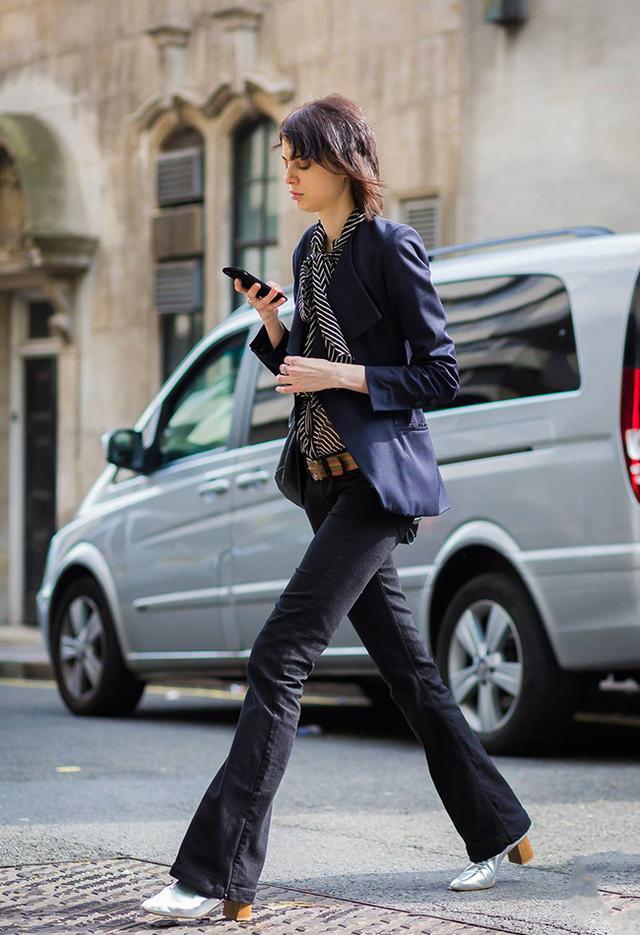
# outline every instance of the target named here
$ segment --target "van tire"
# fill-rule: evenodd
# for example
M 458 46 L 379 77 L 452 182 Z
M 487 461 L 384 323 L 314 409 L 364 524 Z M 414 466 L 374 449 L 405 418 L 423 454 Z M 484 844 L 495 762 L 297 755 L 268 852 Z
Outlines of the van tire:
M 51 661 L 59 693 L 67 708 L 76 715 L 89 716 L 124 716 L 134 711 L 144 691 L 145 682 L 134 676 L 126 666 L 121 652 L 109 606 L 99 585 L 93 577 L 86 575 L 72 582 L 58 601 L 53 617 L 50 640 Z M 72 618 L 69 611 L 80 626 L 80 631 L 90 635 L 90 647 L 77 649 L 80 642 L 72 633 Z M 81 663 L 69 658 L 70 646 L 73 653 L 85 652 Z M 87 674 L 90 669 L 96 684 L 90 684 Z M 63 642 L 67 653 L 66 665 L 62 659 Z M 80 691 L 84 685 L 86 692 Z M 78 665 L 81 671 L 78 676 Z
M 450 688 L 449 658 L 456 627 L 460 631 L 462 615 L 476 602 L 486 602 L 479 607 L 487 612 L 492 605 L 498 605 L 495 612 L 506 611 L 510 619 L 503 631 L 508 634 L 505 654 L 513 656 L 515 651 L 522 667 L 520 686 L 509 707 L 509 695 L 498 689 L 505 703 L 507 719 L 492 730 L 482 730 L 472 724 L 474 731 L 490 754 L 513 754 L 553 748 L 565 737 L 580 699 L 582 680 L 578 674 L 562 670 L 557 663 L 538 612 L 526 588 L 516 576 L 501 572 L 488 572 L 467 581 L 455 594 L 444 613 L 437 641 L 436 662 L 445 683 Z M 457 639 L 454 651 L 461 660 L 465 656 Z M 478 699 L 477 688 L 466 697 Z M 472 664 L 468 655 L 462 666 Z M 464 711 L 465 697 L 460 704 Z M 474 708 L 473 700 L 469 707 Z

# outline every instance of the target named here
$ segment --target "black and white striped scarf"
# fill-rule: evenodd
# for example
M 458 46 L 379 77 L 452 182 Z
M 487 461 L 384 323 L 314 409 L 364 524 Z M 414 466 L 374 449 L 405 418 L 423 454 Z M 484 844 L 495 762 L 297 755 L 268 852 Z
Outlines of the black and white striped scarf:
M 302 320 L 308 324 L 303 351 L 303 356 L 312 356 L 312 350 L 318 327 L 323 338 L 329 360 L 350 364 L 352 357 L 333 311 L 327 299 L 327 289 L 339 257 L 347 242 L 358 224 L 365 219 L 365 214 L 355 207 L 346 220 L 341 232 L 329 250 L 325 250 L 325 229 L 319 220 L 310 239 L 310 251 L 302 264 L 300 274 L 299 309 Z M 325 456 L 346 449 L 315 392 L 301 392 L 296 395 L 300 402 L 300 417 L 297 434 L 302 450 L 308 454 L 312 452 L 317 457 Z

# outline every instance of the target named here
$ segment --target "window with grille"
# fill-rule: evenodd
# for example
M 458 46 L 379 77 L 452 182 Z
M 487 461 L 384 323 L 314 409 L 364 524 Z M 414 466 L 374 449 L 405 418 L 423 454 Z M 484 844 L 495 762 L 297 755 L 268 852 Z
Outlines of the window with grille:
M 407 199 L 401 202 L 402 215 L 401 220 L 415 229 L 420 235 L 428 251 L 440 245 L 440 222 L 439 197 L 433 196 L 429 197 Z
M 278 244 L 278 216 L 277 211 L 278 191 L 282 183 L 281 150 L 271 148 L 277 140 L 277 131 L 273 121 L 263 118 L 239 129 L 233 141 L 233 164 L 234 168 L 233 191 L 234 214 L 230 265 L 242 267 L 264 280 L 277 280 Z M 231 311 L 244 302 L 243 294 L 236 292 L 230 279 Z
M 160 320 L 162 379 L 166 379 L 203 334 L 204 286 L 203 279 L 204 257 L 204 152 L 203 141 L 198 131 L 188 126 L 175 130 L 165 142 L 156 162 L 156 198 L 157 212 L 153 219 L 154 293 L 154 304 Z

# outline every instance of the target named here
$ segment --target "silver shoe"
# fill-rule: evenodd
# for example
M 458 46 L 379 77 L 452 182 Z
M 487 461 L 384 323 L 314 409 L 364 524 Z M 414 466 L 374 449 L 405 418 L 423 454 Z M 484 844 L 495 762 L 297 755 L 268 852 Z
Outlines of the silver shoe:
M 484 889 L 494 886 L 498 870 L 504 857 L 508 854 L 510 862 L 525 863 L 532 859 L 534 855 L 530 843 L 527 839 L 529 831 L 528 831 L 516 841 L 506 847 L 499 854 L 479 862 L 470 863 L 449 885 L 449 889 L 460 891 L 472 891 Z
M 153 914 L 165 917 L 178 918 L 201 918 L 208 915 L 223 901 L 219 898 L 211 898 L 200 894 L 181 882 L 175 881 L 165 887 L 157 894 L 141 902 L 141 908 Z

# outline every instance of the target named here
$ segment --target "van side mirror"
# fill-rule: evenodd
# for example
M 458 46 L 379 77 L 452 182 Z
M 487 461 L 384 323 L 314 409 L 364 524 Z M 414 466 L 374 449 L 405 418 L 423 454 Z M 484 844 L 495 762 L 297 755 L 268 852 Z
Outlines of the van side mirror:
M 121 467 L 144 473 L 146 468 L 145 460 L 145 454 L 141 432 L 133 429 L 117 429 L 102 436 L 103 447 L 107 461 Z

